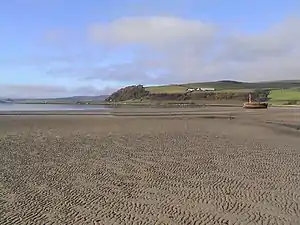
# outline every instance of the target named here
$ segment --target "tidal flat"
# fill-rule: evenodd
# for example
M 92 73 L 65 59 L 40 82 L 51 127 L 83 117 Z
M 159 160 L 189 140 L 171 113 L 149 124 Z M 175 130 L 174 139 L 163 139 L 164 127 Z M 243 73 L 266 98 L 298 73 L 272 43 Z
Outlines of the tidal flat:
M 300 225 L 300 133 L 298 127 L 300 123 L 299 111 L 287 110 L 251 111 L 225 112 L 213 117 L 208 117 L 192 115 L 151 117 L 151 112 L 142 111 L 148 116 L 128 116 L 129 112 L 124 116 L 107 117 L 83 115 L 49 116 L 0 116 L 0 225 L 35 224 L 96 224 L 150 224 L 203 224 L 242 225 L 246 224 Z

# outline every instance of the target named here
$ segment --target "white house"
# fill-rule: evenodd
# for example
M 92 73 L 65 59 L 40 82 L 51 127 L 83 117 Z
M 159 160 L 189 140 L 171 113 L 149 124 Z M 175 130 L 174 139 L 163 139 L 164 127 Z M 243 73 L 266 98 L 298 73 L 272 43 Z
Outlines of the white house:
M 200 88 L 201 91 L 215 91 L 215 88 Z
M 186 91 L 191 92 L 195 91 L 195 89 L 193 88 L 189 88 L 187 89 L 186 90 Z

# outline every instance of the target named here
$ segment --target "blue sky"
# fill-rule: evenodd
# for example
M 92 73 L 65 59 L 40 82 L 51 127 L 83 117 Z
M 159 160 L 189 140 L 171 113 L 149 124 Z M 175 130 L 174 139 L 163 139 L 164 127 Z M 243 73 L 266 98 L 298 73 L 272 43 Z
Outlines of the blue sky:
M 154 41 L 136 43 L 132 42 L 142 37 L 131 37 L 130 42 L 126 34 L 123 41 L 118 39 L 117 44 L 109 40 L 91 41 L 88 33 L 91 26 L 99 24 L 103 27 L 101 31 L 110 34 L 120 34 L 121 30 L 114 33 L 106 27 L 111 26 L 114 21 L 118 21 L 124 18 L 134 18 L 137 22 L 139 18 L 166 17 L 176 18 L 186 24 L 190 21 L 196 21 L 213 26 L 218 27 L 218 37 L 234 38 L 229 43 L 240 41 L 241 37 L 245 39 L 265 34 L 270 27 L 280 24 L 288 18 L 292 18 L 296 22 L 300 13 L 300 1 L 290 0 L 265 1 L 251 0 L 238 1 L 234 0 L 153 0 L 144 1 L 132 0 L 88 0 L 83 1 L 59 0 L 12 0 L 1 3 L 0 12 L 1 17 L 0 22 L 0 85 L 6 85 L 6 91 L 11 86 L 30 86 L 29 93 L 33 86 L 45 85 L 65 88 L 67 92 L 59 94 L 94 94 L 112 90 L 117 87 L 133 83 L 156 84 L 169 82 L 196 80 L 194 81 L 239 78 L 236 74 L 241 71 L 240 67 L 216 60 L 204 65 L 206 69 L 198 76 L 190 77 L 186 74 L 177 72 L 176 77 L 171 78 L 174 71 L 180 71 L 170 64 L 170 56 L 162 46 L 156 51 L 150 49 Z M 151 54 L 164 55 L 166 62 L 162 65 L 155 64 L 151 68 L 140 66 L 145 64 L 145 57 Z M 168 70 L 168 76 L 161 79 L 144 79 L 142 73 L 164 69 Z M 294 74 L 290 78 L 296 78 L 298 69 L 293 65 L 285 65 L 284 69 L 291 67 Z M 132 27 L 128 28 L 129 31 L 142 33 L 147 31 L 146 25 L 136 32 Z M 274 36 L 265 36 L 271 40 L 281 37 L 279 33 L 274 32 Z M 91 93 L 77 93 L 83 86 L 85 91 L 91 87 Z M 214 47 L 206 49 L 207 55 L 212 54 Z M 279 28 L 283 30 L 290 25 L 286 23 Z M 141 73 L 140 77 L 136 78 L 131 73 Z M 269 72 L 275 61 L 269 61 L 270 65 Z M 179 38 L 176 32 L 178 43 L 184 43 Z M 223 38 L 219 45 L 225 46 Z M 273 79 L 272 74 L 265 79 Z M 9 94 L 0 92 L 0 96 Z M 220 74 L 221 69 L 227 72 Z M 199 69 L 195 67 L 191 73 Z M 219 58 L 213 54 L 215 60 Z M 22 94 L 15 91 L 15 95 Z M 247 80 L 244 76 L 240 79 Z M 246 66 L 250 66 L 250 60 Z M 113 69 L 113 75 L 109 75 Z M 160 26 L 159 21 L 156 26 Z

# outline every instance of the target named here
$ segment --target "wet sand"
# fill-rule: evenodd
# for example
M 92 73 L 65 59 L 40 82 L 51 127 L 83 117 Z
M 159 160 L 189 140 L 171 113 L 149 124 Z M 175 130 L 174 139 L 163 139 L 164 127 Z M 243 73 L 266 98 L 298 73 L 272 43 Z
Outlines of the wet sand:
M 268 224 L 272 225 L 283 224 L 296 225 L 300 224 L 300 130 L 300 111 L 289 109 L 252 110 L 216 109 L 197 112 L 193 109 L 175 110 L 136 109 L 135 111 L 115 111 L 112 117 L 80 115 L 56 116 L 0 116 L 0 224 L 154 224 Z M 174 116 L 166 116 L 172 112 Z

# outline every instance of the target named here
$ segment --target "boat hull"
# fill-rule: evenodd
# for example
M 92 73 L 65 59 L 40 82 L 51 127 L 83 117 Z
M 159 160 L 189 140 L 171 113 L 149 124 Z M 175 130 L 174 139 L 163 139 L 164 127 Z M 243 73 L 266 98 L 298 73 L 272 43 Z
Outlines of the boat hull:
M 244 103 L 243 108 L 250 109 L 267 109 L 268 105 L 268 103 Z

